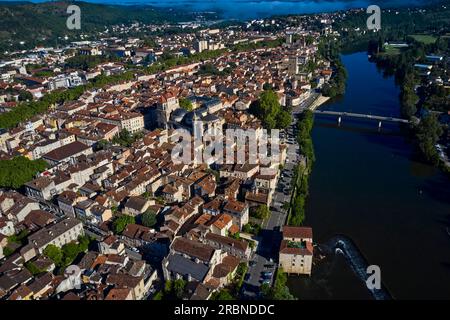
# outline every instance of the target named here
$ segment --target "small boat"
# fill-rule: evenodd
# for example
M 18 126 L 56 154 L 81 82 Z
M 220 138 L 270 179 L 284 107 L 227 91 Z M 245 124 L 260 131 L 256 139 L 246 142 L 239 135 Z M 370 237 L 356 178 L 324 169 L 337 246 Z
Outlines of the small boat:
M 450 236 L 450 231 L 449 227 L 446 227 L 447 234 Z

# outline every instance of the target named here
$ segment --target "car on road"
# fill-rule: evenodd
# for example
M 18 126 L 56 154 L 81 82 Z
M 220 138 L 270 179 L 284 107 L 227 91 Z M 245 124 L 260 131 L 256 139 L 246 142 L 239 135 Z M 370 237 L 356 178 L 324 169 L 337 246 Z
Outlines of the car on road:
M 262 278 L 265 279 L 269 279 L 273 276 L 273 272 L 268 271 L 264 271 L 263 273 L 262 271 Z
M 266 279 L 262 281 L 262 284 L 266 284 L 270 285 L 271 281 L 270 279 Z
M 256 265 L 257 262 L 253 260 L 252 259 L 249 263 L 249 267 L 250 265 L 251 267 L 255 265 Z

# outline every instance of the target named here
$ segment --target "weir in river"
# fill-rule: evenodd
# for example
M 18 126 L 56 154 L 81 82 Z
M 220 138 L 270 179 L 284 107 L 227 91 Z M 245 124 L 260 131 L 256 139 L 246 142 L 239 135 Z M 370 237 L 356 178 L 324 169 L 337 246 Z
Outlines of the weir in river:
M 362 254 L 361 252 L 351 239 L 342 235 L 337 235 L 328 240 L 324 245 L 320 245 L 321 249 L 328 254 L 340 254 L 344 256 L 347 262 L 360 280 L 365 283 L 370 274 L 367 274 L 367 269 L 369 264 Z M 379 300 L 391 300 L 392 296 L 391 295 L 383 284 L 382 284 L 380 289 L 368 289 L 371 293 L 374 299 Z M 381 284 L 382 282 L 382 269 L 381 271 Z

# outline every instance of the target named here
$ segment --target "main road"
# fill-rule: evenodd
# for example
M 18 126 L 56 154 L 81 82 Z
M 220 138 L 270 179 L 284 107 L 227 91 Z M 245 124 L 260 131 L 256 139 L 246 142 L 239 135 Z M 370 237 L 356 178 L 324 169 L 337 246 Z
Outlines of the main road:
M 292 110 L 294 117 L 293 121 L 286 131 L 285 140 L 288 146 L 287 159 L 283 169 L 277 182 L 270 209 L 271 213 L 270 217 L 262 223 L 262 228 L 257 240 L 259 240 L 258 247 L 251 260 L 242 290 L 242 298 L 247 299 L 254 299 L 258 297 L 262 283 L 262 272 L 271 272 L 274 276 L 276 270 L 281 236 L 282 226 L 286 224 L 287 216 L 287 212 L 283 207 L 284 204 L 290 202 L 292 187 L 292 178 L 294 174 L 295 164 L 298 163 L 300 155 L 300 149 L 297 143 L 296 138 L 297 115 L 307 109 L 321 96 L 314 91 L 304 102 Z M 270 279 L 270 283 L 273 284 L 273 276 Z

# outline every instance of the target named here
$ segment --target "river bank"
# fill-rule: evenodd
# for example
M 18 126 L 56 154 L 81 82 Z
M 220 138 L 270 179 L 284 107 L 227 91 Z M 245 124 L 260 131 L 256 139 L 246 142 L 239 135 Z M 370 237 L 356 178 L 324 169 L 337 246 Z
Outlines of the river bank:
M 450 188 L 447 178 L 437 169 L 413 160 L 413 148 L 410 141 L 403 134 L 397 124 L 384 124 L 379 132 L 375 121 L 346 119 L 338 126 L 335 117 L 316 116 L 312 133 L 316 158 L 310 181 L 310 193 L 306 207 L 306 219 L 304 224 L 313 227 L 315 243 L 325 243 L 335 235 L 341 234 L 351 239 L 369 263 L 380 266 L 382 280 L 393 297 L 400 299 L 448 298 L 448 289 L 445 284 L 450 282 L 450 252 L 441 249 L 450 246 L 450 239 L 445 231 L 450 222 L 448 207 L 450 203 Z M 329 101 L 320 108 L 327 110 L 373 114 L 394 117 L 400 117 L 399 90 L 392 77 L 383 77 L 374 64 L 369 62 L 365 52 L 342 56 L 348 75 L 346 96 Z M 302 299 L 373 299 L 372 295 L 355 273 L 342 255 L 331 255 L 315 262 L 312 277 L 290 277 L 288 283 L 291 293 Z
M 324 95 L 319 95 L 317 99 L 309 106 L 309 110 L 313 111 L 321 106 L 331 99 L 328 97 L 322 96 Z

